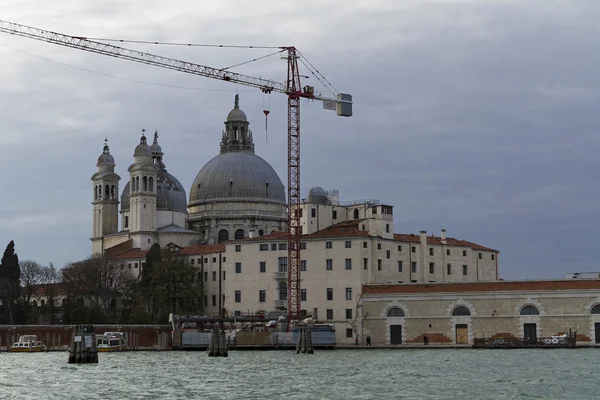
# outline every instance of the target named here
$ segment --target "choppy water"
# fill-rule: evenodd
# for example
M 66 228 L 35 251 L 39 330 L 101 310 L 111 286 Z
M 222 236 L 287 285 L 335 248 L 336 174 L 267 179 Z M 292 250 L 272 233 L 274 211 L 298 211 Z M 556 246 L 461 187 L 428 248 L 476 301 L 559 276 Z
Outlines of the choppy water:
M 232 351 L 228 358 L 208 358 L 204 352 L 147 352 L 100 354 L 98 365 L 67 365 L 67 353 L 0 354 L 0 399 L 7 399 L 292 399 L 526 399 L 600 399 L 600 369 L 598 365 L 599 352 L 593 349 L 567 350 L 461 350 L 350 350 L 318 351 L 313 355 L 297 355 L 292 351 Z

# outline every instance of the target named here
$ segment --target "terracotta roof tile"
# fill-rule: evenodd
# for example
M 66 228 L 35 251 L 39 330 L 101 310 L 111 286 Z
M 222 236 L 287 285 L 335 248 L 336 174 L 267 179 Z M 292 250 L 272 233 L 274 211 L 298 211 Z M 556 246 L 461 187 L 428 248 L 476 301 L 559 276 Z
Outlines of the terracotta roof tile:
M 446 245 L 448 246 L 469 247 L 475 250 L 489 251 L 498 252 L 497 250 L 479 245 L 468 241 L 447 237 L 446 240 Z M 420 243 L 420 235 L 414 234 L 394 234 L 394 241 L 413 243 Z M 442 245 L 442 238 L 434 236 L 427 236 L 427 244 L 432 245 Z
M 301 235 L 301 240 L 308 239 L 333 238 L 367 237 L 369 236 L 368 231 L 363 231 L 358 228 L 359 224 L 365 220 L 363 219 L 357 220 L 345 221 L 328 227 L 310 234 Z M 241 239 L 243 241 L 258 241 L 281 240 L 288 240 L 288 232 L 274 232 L 270 234 L 251 238 Z
M 139 248 L 133 248 L 131 249 L 130 249 L 110 257 L 110 259 L 114 260 L 133 259 L 140 259 L 145 258 L 148 251 L 144 251 Z
M 400 294 L 435 293 L 481 292 L 508 291 L 538 291 L 600 289 L 600 279 L 573 279 L 571 280 L 557 280 L 505 281 L 483 282 L 445 283 L 434 283 L 383 285 L 379 284 L 363 285 L 363 294 Z
M 194 255 L 201 254 L 220 253 L 225 252 L 225 244 L 217 244 L 215 245 L 202 245 L 190 246 L 182 248 L 183 249 L 176 253 L 179 255 Z

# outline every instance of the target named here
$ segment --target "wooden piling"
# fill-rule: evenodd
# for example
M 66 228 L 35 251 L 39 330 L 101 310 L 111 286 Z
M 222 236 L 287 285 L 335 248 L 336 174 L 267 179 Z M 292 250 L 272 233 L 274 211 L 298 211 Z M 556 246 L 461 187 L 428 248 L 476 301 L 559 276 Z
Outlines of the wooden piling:
M 98 358 L 95 333 L 92 325 L 77 325 L 74 330 L 69 353 L 68 363 L 98 363 Z

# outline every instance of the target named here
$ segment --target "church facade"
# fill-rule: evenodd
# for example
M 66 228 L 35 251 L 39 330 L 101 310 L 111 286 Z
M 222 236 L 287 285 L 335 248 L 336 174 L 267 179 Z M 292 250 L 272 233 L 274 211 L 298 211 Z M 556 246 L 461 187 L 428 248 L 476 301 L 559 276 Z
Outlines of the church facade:
M 119 212 L 119 185 L 121 178 L 115 171 L 115 161 L 106 142 L 97 164 L 98 171 L 92 176 L 93 188 L 93 219 L 92 254 L 102 254 L 115 247 L 147 250 L 156 242 L 162 247 L 172 244 L 182 247 L 206 244 L 215 244 L 234 239 L 241 239 L 285 230 L 287 218 L 284 186 L 273 168 L 263 159 L 255 154 L 252 135 L 246 115 L 239 107 L 239 98 L 236 94 L 234 108 L 227 117 L 222 135 L 220 154 L 208 162 L 199 172 L 191 188 L 189 202 L 183 185 L 167 170 L 163 160 L 164 154 L 158 142 L 158 133 L 154 134 L 153 144 L 149 145 L 144 131 L 134 152 L 132 164 L 128 167 L 129 179 L 121 192 Z

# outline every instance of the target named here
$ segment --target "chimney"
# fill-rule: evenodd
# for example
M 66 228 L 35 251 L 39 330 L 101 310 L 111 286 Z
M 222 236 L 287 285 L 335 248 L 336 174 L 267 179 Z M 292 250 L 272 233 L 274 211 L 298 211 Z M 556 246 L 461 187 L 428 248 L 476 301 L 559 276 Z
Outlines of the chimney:
M 441 231 L 441 240 L 446 240 L 446 231 L 447 230 L 443 229 Z
M 425 246 L 427 242 L 426 235 L 426 231 L 422 230 L 420 232 L 420 240 L 421 244 L 425 244 Z

